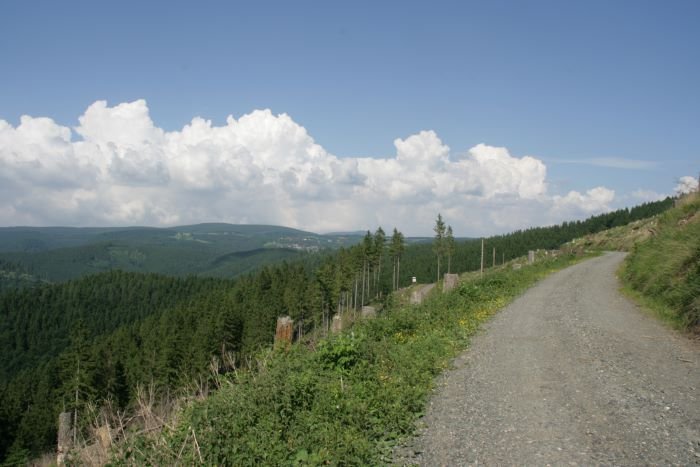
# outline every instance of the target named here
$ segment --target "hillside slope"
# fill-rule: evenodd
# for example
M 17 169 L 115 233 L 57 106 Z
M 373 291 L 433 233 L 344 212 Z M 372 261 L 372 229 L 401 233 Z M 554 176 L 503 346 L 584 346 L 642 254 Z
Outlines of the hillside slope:
M 579 238 L 573 240 L 564 245 L 564 249 L 581 251 L 586 250 L 631 251 L 637 243 L 644 241 L 655 235 L 658 225 L 658 216 L 652 217 L 634 221 L 626 225 L 611 228 Z
M 700 332 L 700 194 L 695 193 L 678 200 L 674 208 L 660 215 L 652 235 L 646 240 L 635 245 L 625 263 L 622 276 L 628 286 L 639 293 L 648 300 L 650 305 L 678 327 L 696 332 Z

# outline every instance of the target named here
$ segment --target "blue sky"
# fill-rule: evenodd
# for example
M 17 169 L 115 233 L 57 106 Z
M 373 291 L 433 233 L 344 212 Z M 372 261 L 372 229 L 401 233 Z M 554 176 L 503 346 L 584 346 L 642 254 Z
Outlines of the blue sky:
M 642 1 L 344 2 L 118 2 L 4 2 L 0 8 L 0 118 L 16 129 L 22 115 L 51 118 L 56 124 L 73 129 L 73 142 L 85 137 L 74 130 L 90 104 L 105 99 L 109 107 L 144 99 L 154 125 L 166 132 L 179 131 L 196 116 L 211 120 L 213 126 L 224 126 L 228 115 L 238 118 L 259 109 L 270 109 L 273 115 L 288 114 L 319 146 L 339 159 L 394 158 L 398 154 L 393 142 L 431 129 L 450 150 L 450 158 L 457 159 L 479 144 L 506 148 L 513 159 L 531 155 L 546 165 L 547 195 L 560 196 L 601 186 L 616 192 L 608 207 L 637 204 L 646 195 L 672 193 L 680 177 L 698 174 L 700 121 L 700 1 Z M 40 214 L 22 215 L 28 205 L 15 199 L 0 217 L 1 223 L 55 221 Z M 122 222 L 168 223 L 137 216 Z M 109 220 L 66 216 L 69 223 Z M 247 214 L 229 220 L 258 222 Z M 497 231 L 509 226 L 485 226 L 481 229 Z

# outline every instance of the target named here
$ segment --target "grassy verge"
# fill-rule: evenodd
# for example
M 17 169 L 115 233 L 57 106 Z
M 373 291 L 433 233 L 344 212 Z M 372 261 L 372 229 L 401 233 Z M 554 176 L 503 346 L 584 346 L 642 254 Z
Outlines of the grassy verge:
M 700 328 L 700 196 L 695 194 L 682 199 L 678 206 L 666 212 L 659 217 L 658 226 L 653 236 L 646 241 L 636 245 L 626 260 L 620 274 L 628 293 L 652 310 L 663 320 L 677 328 L 696 331 Z
M 542 277 L 575 261 L 573 256 L 545 260 L 518 270 L 503 269 L 490 272 L 482 278 L 467 281 L 448 294 L 435 293 L 421 305 L 392 307 L 376 318 L 356 323 L 350 331 L 321 342 L 314 350 L 297 344 L 288 351 L 266 352 L 258 356 L 258 370 L 233 376 L 216 392 L 205 400 L 191 403 L 179 414 L 177 423 L 164 431 L 133 436 L 119 446 L 114 458 L 115 464 L 319 465 L 323 464 L 374 465 L 389 462 L 393 445 L 411 434 L 433 388 L 435 376 L 448 367 L 452 358 L 467 347 L 470 338 L 484 321 Z
M 677 310 L 662 302 L 654 299 L 632 288 L 626 280 L 622 280 L 622 286 L 620 289 L 623 294 L 639 306 L 642 311 L 657 318 L 671 328 L 678 330 L 685 330 L 685 326 L 678 318 Z M 624 262 L 618 273 L 618 277 L 623 277 L 625 273 L 625 266 Z

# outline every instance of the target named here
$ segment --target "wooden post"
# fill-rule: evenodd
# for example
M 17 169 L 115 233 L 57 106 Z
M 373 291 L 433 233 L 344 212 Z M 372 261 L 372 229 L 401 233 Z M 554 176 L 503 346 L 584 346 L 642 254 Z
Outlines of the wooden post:
M 335 315 L 334 315 L 332 319 L 331 332 L 332 334 L 336 334 L 342 331 L 343 327 L 343 324 L 341 315 L 337 314 Z
M 61 412 L 59 416 L 58 437 L 57 442 L 57 465 L 61 466 L 66 464 L 65 463 L 66 456 L 72 447 L 72 416 L 71 412 Z
M 275 336 L 274 343 L 275 347 L 283 346 L 283 347 L 287 348 L 291 345 L 293 336 L 293 327 L 294 321 L 288 316 L 278 317 Z
M 528 264 L 533 264 L 535 260 L 535 252 L 532 250 L 531 249 L 528 253 Z
M 496 261 L 496 249 L 494 246 L 493 251 L 493 259 L 492 266 L 495 267 Z
M 481 260 L 480 275 L 483 276 L 484 262 L 484 240 L 482 237 L 481 246 Z

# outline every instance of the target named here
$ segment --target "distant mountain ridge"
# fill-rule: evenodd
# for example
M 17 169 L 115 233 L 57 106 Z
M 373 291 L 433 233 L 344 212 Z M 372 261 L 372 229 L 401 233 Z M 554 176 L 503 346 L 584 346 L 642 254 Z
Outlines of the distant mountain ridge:
M 303 254 L 335 249 L 357 243 L 361 237 L 349 235 L 343 236 L 323 235 L 283 226 L 245 224 L 203 223 L 162 228 L 136 226 L 128 227 L 0 227 L 0 261 L 13 264 L 35 277 L 51 281 L 62 281 L 114 269 L 137 272 L 151 272 L 179 276 L 194 275 L 232 277 L 254 270 L 264 265 L 297 258 Z
M 166 227 L 129 226 L 125 227 L 66 227 L 58 226 L 40 227 L 24 226 L 0 227 L 0 252 L 9 251 L 36 251 L 75 246 L 79 246 L 96 241 L 133 237 L 143 239 L 153 235 L 160 237 L 174 234 L 180 232 L 198 234 L 206 234 L 235 233 L 243 235 L 278 235 L 287 234 L 293 236 L 321 236 L 317 234 L 283 226 L 264 225 L 214 223 L 202 223 L 200 224 Z

